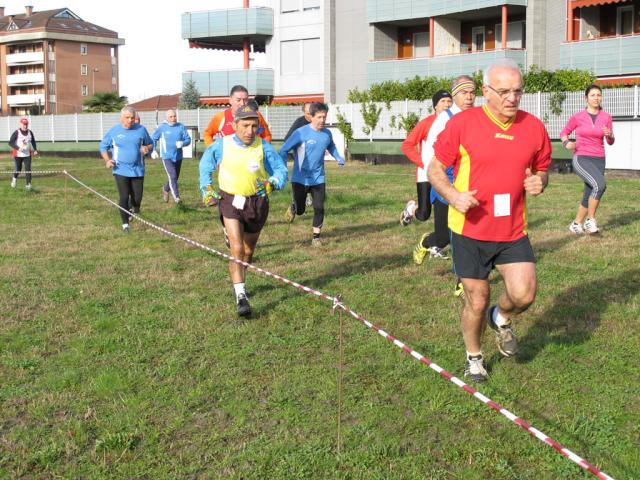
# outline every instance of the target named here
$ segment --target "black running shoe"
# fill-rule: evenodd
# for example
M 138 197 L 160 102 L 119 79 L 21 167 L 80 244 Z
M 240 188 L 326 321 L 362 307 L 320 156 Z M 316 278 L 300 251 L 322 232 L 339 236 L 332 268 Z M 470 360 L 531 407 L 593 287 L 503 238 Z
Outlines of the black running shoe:
M 247 297 L 245 293 L 240 293 L 237 298 L 237 313 L 239 317 L 247 318 L 251 316 L 251 308 Z

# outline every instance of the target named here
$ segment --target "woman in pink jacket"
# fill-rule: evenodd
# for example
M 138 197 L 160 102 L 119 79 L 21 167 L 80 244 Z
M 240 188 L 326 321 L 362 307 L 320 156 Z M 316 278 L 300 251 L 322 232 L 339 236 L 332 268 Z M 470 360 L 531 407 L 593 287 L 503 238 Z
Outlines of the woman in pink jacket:
M 571 117 L 560 135 L 564 147 L 570 150 L 574 150 L 573 165 L 574 170 L 585 183 L 583 197 L 574 220 L 569 226 L 569 230 L 576 234 L 592 234 L 600 232 L 595 217 L 602 196 L 606 188 L 604 173 L 605 169 L 605 159 L 604 138 L 610 146 L 614 143 L 614 138 L 611 115 L 601 109 L 602 91 L 598 85 L 590 85 L 585 92 L 587 107 Z M 576 131 L 576 141 L 571 141 L 567 136 Z

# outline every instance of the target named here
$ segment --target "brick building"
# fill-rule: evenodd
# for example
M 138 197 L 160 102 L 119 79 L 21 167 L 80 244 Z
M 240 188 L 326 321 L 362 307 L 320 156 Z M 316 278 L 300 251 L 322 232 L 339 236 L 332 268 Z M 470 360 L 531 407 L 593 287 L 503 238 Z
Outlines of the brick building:
M 83 20 L 67 8 L 35 12 L 31 6 L 26 6 L 23 14 L 5 15 L 4 7 L 0 7 L 0 98 L 2 115 L 73 113 L 82 111 L 82 102 L 96 92 L 119 91 L 118 68 L 118 46 L 125 44 L 123 39 L 119 38 L 117 33 Z

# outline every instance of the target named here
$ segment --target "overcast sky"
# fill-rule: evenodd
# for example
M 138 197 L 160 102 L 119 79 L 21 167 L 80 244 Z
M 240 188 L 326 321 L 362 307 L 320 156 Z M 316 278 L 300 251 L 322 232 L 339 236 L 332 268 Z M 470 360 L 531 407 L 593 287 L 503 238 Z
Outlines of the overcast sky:
M 182 12 L 209 10 L 224 8 L 242 7 L 242 0 L 105 0 L 36 0 L 30 1 L 0 0 L 0 5 L 5 5 L 5 15 L 24 13 L 24 5 L 33 5 L 35 12 L 66 7 L 84 20 L 117 32 L 120 38 L 125 38 L 125 45 L 119 48 L 121 95 L 126 95 L 131 102 L 155 95 L 179 93 L 181 89 L 181 75 L 183 71 L 234 68 L 243 68 L 242 54 L 199 49 L 189 49 L 187 41 L 181 38 L 181 16 Z M 270 0 L 251 0 L 251 6 L 268 5 Z M 256 58 L 256 66 L 265 59 L 261 58 Z

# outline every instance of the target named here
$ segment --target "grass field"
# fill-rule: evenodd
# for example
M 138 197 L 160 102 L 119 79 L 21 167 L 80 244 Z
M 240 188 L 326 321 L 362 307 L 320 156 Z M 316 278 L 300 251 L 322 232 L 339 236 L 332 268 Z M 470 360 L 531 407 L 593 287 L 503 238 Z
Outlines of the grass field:
M 244 323 L 237 321 L 226 261 L 134 222 L 130 235 L 121 234 L 117 209 L 60 175 L 34 178 L 34 190 L 10 189 L 7 175 L 0 177 L 0 478 L 172 479 L 176 478 L 291 479 L 569 479 L 594 477 L 351 318 L 343 316 L 344 358 L 339 359 L 340 316 L 331 314 L 331 303 L 249 271 L 247 284 L 255 316 Z M 492 378 L 480 391 L 617 479 L 640 479 L 640 383 L 638 372 L 640 297 L 640 212 L 637 205 L 639 179 L 610 178 L 599 217 L 602 236 L 574 238 L 567 229 L 581 193 L 581 184 L 574 175 L 553 175 L 545 194 L 529 201 L 530 234 L 538 259 L 539 293 L 535 304 L 515 324 L 522 350 L 516 358 L 502 360 L 488 331 L 483 343 Z M 452 373 L 462 377 L 464 353 L 458 322 L 462 304 L 454 296 L 450 262 L 432 260 L 419 267 L 411 262 L 411 251 L 421 233 L 432 229 L 432 222 L 400 228 L 397 218 L 405 202 L 416 190 L 410 165 L 366 166 L 352 163 L 341 169 L 328 165 L 328 199 L 322 248 L 310 248 L 311 216 L 298 217 L 291 226 L 283 219 L 291 188 L 271 195 L 271 215 L 258 247 L 256 265 L 332 295 L 342 294 L 346 304 Z M 197 193 L 197 162 L 186 160 L 181 180 L 184 207 L 161 203 L 162 166 L 155 161 L 148 164 L 142 217 L 225 252 L 216 212 L 201 207 Z M 99 160 L 38 159 L 33 169 L 68 170 L 110 198 L 117 198 L 114 180 Z M 337 447 L 339 365 L 343 372 L 340 452 Z M 491 276 L 494 299 L 502 289 L 498 276 Z M 0 172 L 11 169 L 9 160 L 0 160 Z

